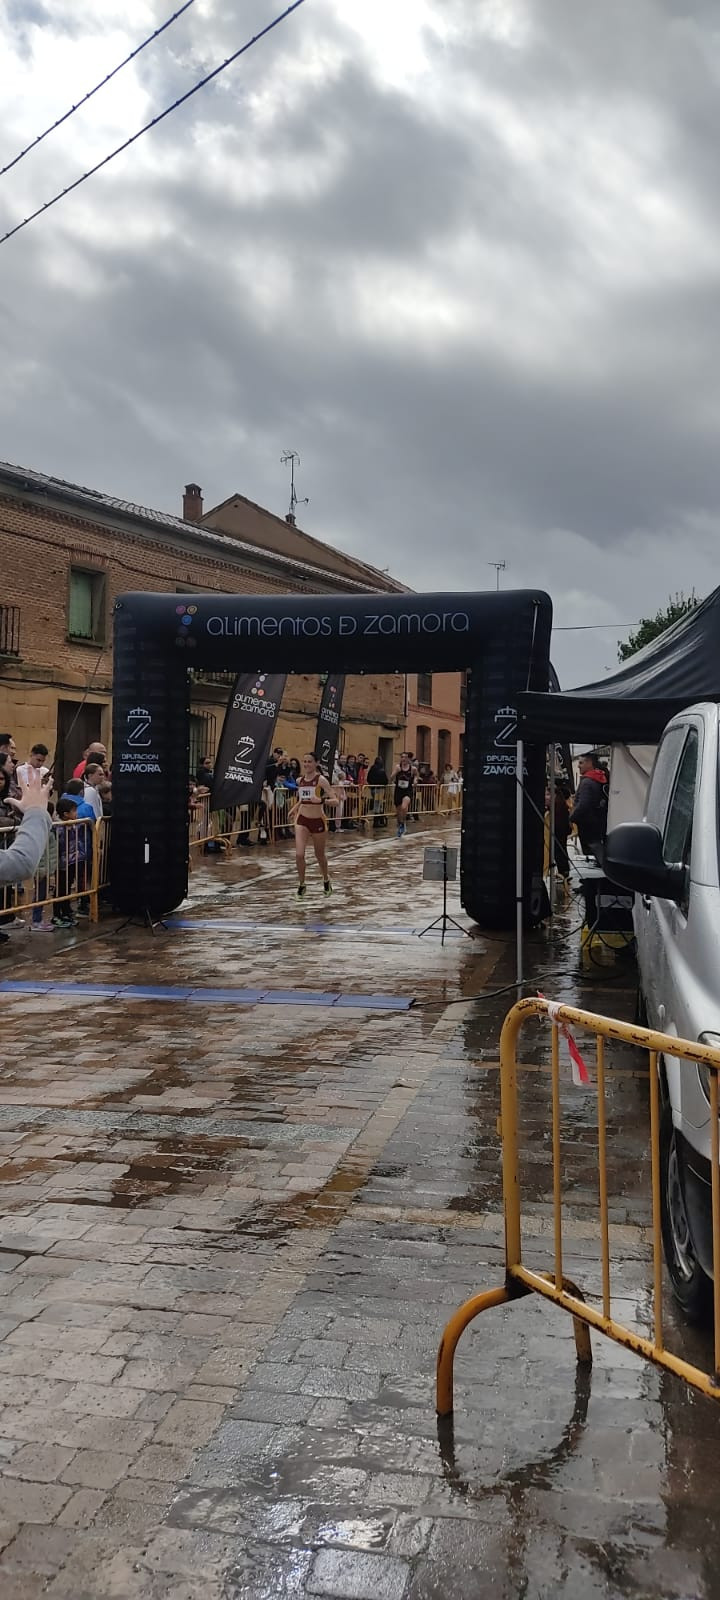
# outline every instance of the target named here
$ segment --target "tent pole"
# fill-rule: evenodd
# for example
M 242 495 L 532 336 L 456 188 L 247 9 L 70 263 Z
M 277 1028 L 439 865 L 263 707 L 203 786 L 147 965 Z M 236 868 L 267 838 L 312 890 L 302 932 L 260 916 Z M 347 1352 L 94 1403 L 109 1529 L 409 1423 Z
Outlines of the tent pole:
M 551 915 L 554 914 L 556 902 L 556 845 L 555 822 L 556 784 L 556 747 L 554 743 L 549 746 L 550 761 L 549 784 L 550 801 L 549 806 L 549 894 Z
M 516 982 L 519 999 L 521 994 L 524 979 L 523 970 L 523 833 L 524 811 L 524 741 L 518 737 L 516 751 Z

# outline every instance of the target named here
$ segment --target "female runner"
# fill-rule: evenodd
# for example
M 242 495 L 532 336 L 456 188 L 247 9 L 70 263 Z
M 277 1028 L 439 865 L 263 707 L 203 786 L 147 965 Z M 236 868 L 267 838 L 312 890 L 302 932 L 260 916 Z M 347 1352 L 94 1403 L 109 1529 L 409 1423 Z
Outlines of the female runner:
M 326 850 L 326 834 L 327 824 L 323 807 L 324 798 L 336 800 L 337 796 L 328 780 L 321 771 L 313 754 L 308 754 L 303 759 L 297 790 L 298 800 L 294 814 L 295 830 L 296 860 L 299 883 L 296 893 L 299 900 L 306 896 L 305 871 L 305 860 L 308 843 L 311 838 L 316 858 L 323 874 L 324 893 L 328 897 L 332 892 Z
M 394 802 L 397 819 L 397 838 L 403 837 L 406 831 L 407 819 L 411 808 L 415 775 L 409 756 L 404 753 L 400 756 L 399 764 L 393 769 L 392 780 L 394 787 Z

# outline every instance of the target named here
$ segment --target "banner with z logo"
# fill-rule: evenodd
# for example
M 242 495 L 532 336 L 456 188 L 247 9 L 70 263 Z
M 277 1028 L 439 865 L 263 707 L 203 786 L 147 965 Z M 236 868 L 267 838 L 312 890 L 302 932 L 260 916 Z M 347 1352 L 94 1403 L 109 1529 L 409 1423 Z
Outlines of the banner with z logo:
M 213 810 L 230 806 L 254 803 L 260 796 L 286 680 L 286 674 L 241 674 L 237 679 L 229 699 L 216 762 L 210 803 Z
M 332 781 L 332 777 L 340 730 L 340 718 L 345 682 L 345 676 L 341 674 L 328 674 L 325 683 L 318 718 L 315 748 L 316 760 L 327 777 Z

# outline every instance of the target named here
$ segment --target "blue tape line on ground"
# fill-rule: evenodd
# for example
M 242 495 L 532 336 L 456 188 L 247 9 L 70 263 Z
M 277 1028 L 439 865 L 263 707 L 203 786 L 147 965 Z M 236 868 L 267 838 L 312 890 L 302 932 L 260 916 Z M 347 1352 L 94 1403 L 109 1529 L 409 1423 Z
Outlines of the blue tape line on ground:
M 335 993 L 297 990 L 265 990 L 182 988 L 177 986 L 123 985 L 62 982 L 28 980 L 0 980 L 0 993 L 17 994 L 70 995 L 92 994 L 100 997 L 126 1000 L 154 999 L 174 1003 L 185 1001 L 198 1004 L 207 1003 L 282 1005 L 302 1005 L 322 1007 L 350 1007 L 391 1010 L 409 1010 L 413 1004 L 412 998 L 383 995 L 344 995 Z

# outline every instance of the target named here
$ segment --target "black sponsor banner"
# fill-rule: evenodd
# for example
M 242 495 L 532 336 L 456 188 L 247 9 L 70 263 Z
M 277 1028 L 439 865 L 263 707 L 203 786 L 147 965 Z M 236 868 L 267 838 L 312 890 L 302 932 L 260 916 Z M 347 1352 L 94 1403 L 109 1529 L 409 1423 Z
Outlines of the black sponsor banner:
M 340 730 L 340 717 L 346 676 L 342 674 L 328 674 L 325 683 L 318 718 L 315 747 L 315 756 L 322 770 L 331 781 Z
M 211 799 L 211 809 L 254 802 L 260 796 L 286 678 L 285 674 L 256 673 L 239 675 L 229 700 L 217 757 Z

